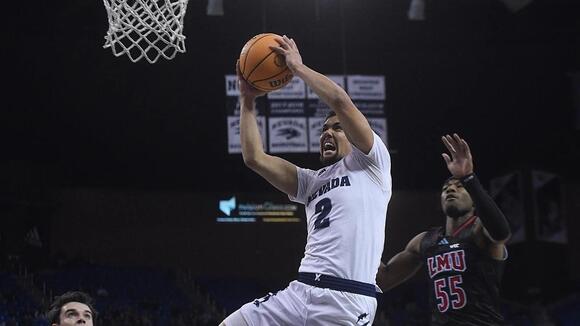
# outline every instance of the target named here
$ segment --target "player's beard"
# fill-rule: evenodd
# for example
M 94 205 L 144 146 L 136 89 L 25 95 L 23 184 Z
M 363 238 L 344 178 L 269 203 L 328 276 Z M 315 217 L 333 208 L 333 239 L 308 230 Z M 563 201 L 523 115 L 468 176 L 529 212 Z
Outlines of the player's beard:
M 338 143 L 335 146 L 335 152 L 333 156 L 327 157 L 324 156 L 324 151 L 321 152 L 320 157 L 319 159 L 323 167 L 326 167 L 331 165 L 339 161 L 340 161 L 341 157 L 339 155 Z
M 452 205 L 447 205 L 444 207 L 444 211 L 445 215 L 453 219 L 457 219 L 467 214 L 470 210 L 470 209 L 461 208 L 457 205 L 450 204 Z

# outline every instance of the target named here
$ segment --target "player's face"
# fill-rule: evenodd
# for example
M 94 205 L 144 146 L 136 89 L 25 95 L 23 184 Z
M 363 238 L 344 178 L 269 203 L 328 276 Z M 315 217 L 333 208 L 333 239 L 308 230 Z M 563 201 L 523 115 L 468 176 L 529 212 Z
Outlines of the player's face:
M 76 302 L 71 302 L 62 306 L 60 314 L 60 324 L 54 324 L 51 326 L 65 326 L 80 325 L 93 326 L 93 316 L 90 308 L 86 305 L 82 303 Z
M 322 133 L 320 137 L 320 161 L 324 166 L 330 165 L 338 161 L 352 151 L 352 146 L 348 140 L 336 116 L 333 116 L 328 119 L 325 122 L 322 129 Z
M 457 218 L 463 216 L 468 213 L 473 209 L 473 202 L 469 194 L 462 185 L 459 180 L 452 179 L 445 183 L 442 189 L 441 196 L 441 205 L 444 212 L 448 217 Z

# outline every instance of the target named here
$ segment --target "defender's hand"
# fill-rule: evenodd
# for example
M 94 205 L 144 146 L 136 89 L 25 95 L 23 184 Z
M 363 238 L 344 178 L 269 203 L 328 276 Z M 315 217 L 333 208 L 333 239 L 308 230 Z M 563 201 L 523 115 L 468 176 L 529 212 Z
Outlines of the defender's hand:
M 451 155 L 451 158 L 448 154 L 444 153 L 442 155 L 447 165 L 448 169 L 453 176 L 457 178 L 461 178 L 470 174 L 473 173 L 473 160 L 469 146 L 465 140 L 461 138 L 456 134 L 453 134 L 453 137 L 446 135 L 442 137 L 442 141 Z
M 279 47 L 269 47 L 274 51 L 279 54 L 284 56 L 286 63 L 288 67 L 292 72 L 292 73 L 296 74 L 296 69 L 302 65 L 302 59 L 297 46 L 293 39 L 289 38 L 285 35 L 283 37 L 274 39 L 279 43 Z

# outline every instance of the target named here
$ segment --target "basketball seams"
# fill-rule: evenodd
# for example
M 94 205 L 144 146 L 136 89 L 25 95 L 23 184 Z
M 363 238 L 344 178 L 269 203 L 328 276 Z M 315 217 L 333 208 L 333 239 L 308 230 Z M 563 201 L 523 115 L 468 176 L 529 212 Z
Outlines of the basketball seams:
M 267 80 L 273 78 L 282 74 L 288 71 L 289 69 L 287 66 L 284 70 L 277 73 L 271 76 L 261 79 L 253 81 L 254 82 L 259 82 Z
M 243 76 L 244 74 L 247 58 L 252 48 L 257 42 L 263 38 L 273 34 L 267 33 L 264 34 L 260 34 L 262 35 L 259 37 L 250 44 L 243 59 L 244 59 L 243 66 L 241 69 L 242 75 Z M 245 78 L 248 79 L 249 77 L 249 76 Z
M 252 74 L 263 62 L 273 54 L 276 52 L 272 51 L 271 52 L 267 54 L 269 55 L 264 56 L 264 58 L 258 62 L 250 72 L 247 77 L 246 79 L 249 80 Z

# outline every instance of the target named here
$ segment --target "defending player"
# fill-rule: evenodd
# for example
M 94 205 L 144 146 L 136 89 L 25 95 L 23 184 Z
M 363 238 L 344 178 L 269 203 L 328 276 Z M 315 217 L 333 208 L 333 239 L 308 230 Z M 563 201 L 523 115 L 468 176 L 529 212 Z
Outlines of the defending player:
M 451 155 L 442 154 L 452 176 L 444 183 L 441 194 L 441 203 L 442 209 L 447 217 L 445 229 L 440 227 L 419 234 L 410 241 L 404 250 L 393 257 L 386 265 L 382 264 L 377 275 L 378 285 L 386 291 L 410 278 L 424 265 L 430 281 L 430 303 L 432 311 L 431 325 L 503 325 L 503 320 L 499 307 L 499 287 L 507 252 L 505 245 L 510 236 L 508 221 L 491 198 L 484 190 L 473 172 L 473 162 L 468 144 L 455 133 L 453 137 L 447 135 L 441 138 Z
M 241 94 L 241 135 L 242 151 L 245 164 L 295 201 L 305 205 L 308 233 L 304 256 L 300 264 L 298 280 L 291 282 L 286 289 L 246 304 L 227 318 L 222 325 L 230 326 L 287 325 L 371 325 L 376 311 L 375 278 L 383 248 L 387 206 L 391 195 L 390 156 L 382 140 L 373 132 L 364 116 L 355 106 L 345 91 L 329 79 L 304 65 L 295 42 L 285 36 L 278 40 L 280 46 L 272 49 L 284 56 L 287 64 L 294 75 L 303 79 L 334 112 L 325 121 L 320 139 L 320 160 L 325 167 L 319 170 L 311 170 L 298 167 L 284 159 L 266 154 L 263 149 L 255 117 L 255 98 L 264 94 L 251 87 L 238 75 Z

